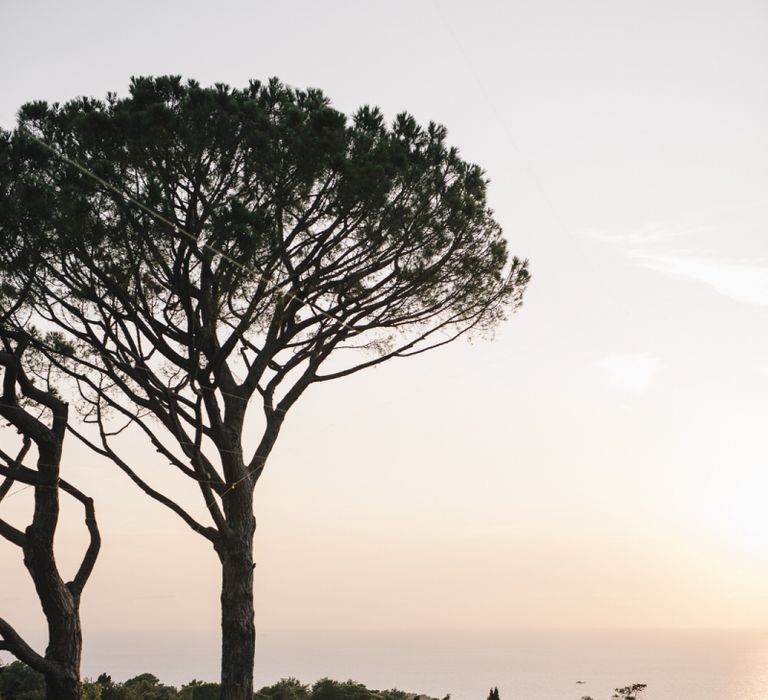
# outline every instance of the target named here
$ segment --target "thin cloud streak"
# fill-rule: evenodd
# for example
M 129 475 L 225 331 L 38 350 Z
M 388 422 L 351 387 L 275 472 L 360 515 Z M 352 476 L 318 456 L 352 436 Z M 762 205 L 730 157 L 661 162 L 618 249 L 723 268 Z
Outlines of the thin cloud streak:
M 710 249 L 692 247 L 673 249 L 668 244 L 675 239 L 689 236 L 699 230 L 688 230 L 653 224 L 634 231 L 612 234 L 592 231 L 582 234 L 585 238 L 623 248 L 625 254 L 640 267 L 671 277 L 675 277 L 705 285 L 720 294 L 734 301 L 760 306 L 768 306 L 768 265 L 762 260 L 755 261 L 730 259 Z
M 768 306 L 768 266 L 708 259 L 694 256 L 663 254 L 635 250 L 629 252 L 630 257 L 634 258 L 640 266 L 670 276 L 679 277 L 707 285 L 719 293 L 735 301 L 761 306 Z

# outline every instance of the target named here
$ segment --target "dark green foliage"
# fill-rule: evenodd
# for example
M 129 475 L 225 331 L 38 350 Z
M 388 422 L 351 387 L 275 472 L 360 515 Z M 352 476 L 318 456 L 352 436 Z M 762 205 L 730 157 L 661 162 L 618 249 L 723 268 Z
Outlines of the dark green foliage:
M 42 675 L 34 671 L 20 661 L 16 661 L 4 666 L 0 666 L 0 700 L 43 700 L 45 696 L 45 683 Z
M 620 688 L 616 688 L 612 696 L 612 700 L 640 700 L 643 692 L 647 686 L 647 684 L 641 684 L 632 684 L 628 686 Z M 593 700 L 592 696 L 582 696 L 581 700 Z
M 410 327 L 450 317 L 449 328 L 475 322 L 477 327 L 492 327 L 506 308 L 518 305 L 529 273 L 519 260 L 507 267 L 506 242 L 486 203 L 486 181 L 480 167 L 464 162 L 446 143 L 446 128 L 432 123 L 422 128 L 409 114 L 398 115 L 390 127 L 377 108 L 362 107 L 348 123 L 319 90 L 298 91 L 273 80 L 237 90 L 220 85 L 210 89 L 172 77 L 134 79 L 128 99 L 77 99 L 60 106 L 36 102 L 22 107 L 9 166 L 20 173 L 10 200 L 20 206 L 19 217 L 41 223 L 27 252 L 52 244 L 64 247 L 60 273 L 77 273 L 69 282 L 75 295 L 84 299 L 105 293 L 124 297 L 113 299 L 115 313 L 136 299 L 167 309 L 174 321 L 183 311 L 177 276 L 209 287 L 211 310 L 223 320 L 242 321 L 241 302 L 252 299 L 256 306 L 247 313 L 247 327 L 266 322 L 275 309 L 286 305 L 294 316 L 322 307 L 357 328 L 352 334 Z M 120 191 L 116 193 L 50 153 L 27 135 L 34 135 L 84 166 Z M 125 199 L 131 197 L 186 231 L 189 238 Z M 301 294 L 304 303 L 283 298 L 279 290 Z M 90 271 L 91 260 L 111 282 Z M 322 315 L 305 329 L 305 333 L 326 320 Z M 216 258 L 211 249 L 222 251 L 230 259 Z M 264 277 L 273 284 L 265 294 Z
M 158 498 L 215 545 L 222 530 L 251 535 L 240 508 L 221 513 L 219 499 L 233 482 L 252 489 L 277 438 L 284 416 L 310 384 L 340 377 L 396 357 L 405 357 L 445 344 L 468 333 L 488 331 L 520 304 L 529 276 L 526 262 L 508 258 L 505 239 L 486 202 L 486 179 L 478 166 L 465 162 L 446 141 L 446 128 L 432 123 L 422 127 L 405 112 L 387 124 L 378 108 L 363 107 L 348 121 L 319 90 L 294 90 L 273 79 L 238 90 L 220 84 L 210 88 L 169 76 L 133 79 L 128 98 L 78 98 L 63 105 L 33 102 L 20 108 L 18 130 L 0 141 L 0 290 L 31 286 L 27 301 L 35 312 L 16 322 L 45 326 L 49 333 L 35 342 L 62 369 L 77 377 L 88 418 L 100 424 L 116 413 L 137 425 L 175 466 L 199 482 L 216 530 L 195 522 L 167 499 Z M 260 452 L 239 463 L 230 456 L 241 448 L 243 405 L 260 396 L 266 421 Z M 156 420 L 171 434 L 171 446 L 161 445 Z M 181 447 L 183 461 L 170 455 Z M 213 461 L 206 448 L 220 452 Z
M 372 700 L 379 697 L 376 693 L 367 689 L 364 685 L 352 681 L 340 682 L 331 680 L 326 678 L 318 681 L 312 686 L 312 700 Z
M 84 681 L 83 686 L 83 700 L 220 700 L 220 684 L 194 680 L 178 689 L 162 684 L 153 674 L 143 673 L 122 683 L 114 683 L 108 674 L 100 674 L 96 681 Z M 385 691 L 370 690 L 364 685 L 351 681 L 339 682 L 324 678 L 310 687 L 291 677 L 262 688 L 254 694 L 254 700 L 412 700 L 423 697 L 394 689 Z M 0 700 L 45 700 L 45 691 L 43 677 L 20 662 L 16 662 L 0 668 Z
M 488 696 L 488 700 L 500 700 L 498 687 L 493 687 L 490 691 Z
M 5 666 L 0 665 L 0 700 L 46 700 L 45 681 L 43 675 L 33 670 L 19 660 Z M 99 683 L 84 681 L 82 689 L 82 700 L 110 700 L 110 696 L 116 700 L 121 700 L 121 696 L 111 696 L 104 694 Z
M 311 700 L 412 700 L 421 696 L 406 693 L 395 689 L 382 691 L 369 689 L 364 685 L 351 680 L 340 682 L 325 678 L 316 682 L 312 687 L 310 696 Z
M 362 684 L 350 680 L 343 682 L 336 681 L 326 678 L 319 680 L 311 688 L 292 678 L 282 680 L 273 685 L 262 688 L 254 696 L 255 700 L 411 700 L 425 696 L 420 696 L 395 689 L 382 691 L 369 689 Z
M 288 678 L 280 681 L 270 686 L 263 687 L 253 696 L 259 700 L 308 700 L 310 696 L 309 687 L 300 683 L 299 681 L 293 678 Z
M 194 680 L 186 685 L 182 686 L 178 696 L 179 700 L 220 700 L 220 684 Z
M 108 674 L 101 674 L 96 681 L 84 680 L 82 690 L 82 700 L 219 700 L 218 685 L 194 681 L 188 686 L 184 686 L 180 692 L 174 687 L 162 684 L 153 674 L 145 673 L 121 683 L 114 683 Z M 0 695 L 0 700 L 17 700 L 15 695 Z M 29 700 L 45 697 L 42 690 L 40 695 L 30 696 Z
M 162 684 L 157 677 L 150 673 L 145 673 L 128 680 L 122 684 L 123 696 L 124 700 L 173 700 L 179 697 L 176 688 Z
M 640 700 L 641 695 L 647 686 L 647 684 L 641 684 L 634 684 L 621 688 L 615 689 L 615 693 L 612 697 L 612 700 Z
M 254 651 L 253 604 L 249 580 L 253 569 L 253 489 L 277 440 L 286 414 L 310 385 L 345 376 L 393 358 L 418 354 L 474 332 L 488 332 L 520 305 L 529 276 L 526 262 L 508 256 L 506 242 L 487 202 L 485 175 L 447 143 L 445 127 L 432 123 L 422 127 L 405 112 L 388 124 L 378 109 L 364 106 L 347 120 L 319 90 L 293 90 L 275 79 L 236 90 L 220 84 L 209 88 L 170 76 L 132 79 L 128 97 L 78 98 L 62 105 L 37 102 L 21 107 L 17 131 L 2 143 L 0 189 L 6 201 L 0 220 L 0 289 L 30 287 L 32 314 L 15 320 L 64 334 L 37 338 L 35 345 L 60 369 L 76 378 L 83 410 L 101 437 L 92 447 L 115 462 L 143 489 L 212 543 L 222 565 L 222 691 L 229 700 L 250 700 Z M 201 523 L 171 497 L 153 491 L 113 450 L 116 428 L 109 417 L 134 424 L 173 466 L 198 483 L 208 520 Z M 246 411 L 252 398 L 262 405 L 263 433 L 250 436 L 257 450 L 242 454 Z M 354 687 L 322 689 L 318 689 L 355 695 Z

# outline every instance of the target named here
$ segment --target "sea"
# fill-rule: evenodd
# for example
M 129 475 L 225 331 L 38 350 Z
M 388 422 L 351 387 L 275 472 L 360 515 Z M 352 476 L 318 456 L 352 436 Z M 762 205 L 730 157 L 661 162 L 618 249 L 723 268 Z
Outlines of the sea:
M 517 630 L 481 631 L 300 631 L 260 632 L 257 637 L 256 688 L 290 676 L 308 684 L 324 677 L 340 680 L 353 679 L 376 689 L 396 688 L 441 699 L 449 695 L 452 700 L 486 700 L 491 687 L 498 687 L 501 700 L 580 700 L 587 695 L 595 700 L 611 700 L 614 689 L 636 683 L 647 684 L 643 700 L 768 700 L 768 630 Z M 192 678 L 215 680 L 219 670 L 214 640 L 195 640 L 195 635 L 185 635 L 183 640 L 143 639 L 131 655 L 110 656 L 92 648 L 84 657 L 86 675 L 96 675 L 97 669 L 109 669 L 116 681 L 146 670 L 154 673 L 164 681 L 179 684 Z

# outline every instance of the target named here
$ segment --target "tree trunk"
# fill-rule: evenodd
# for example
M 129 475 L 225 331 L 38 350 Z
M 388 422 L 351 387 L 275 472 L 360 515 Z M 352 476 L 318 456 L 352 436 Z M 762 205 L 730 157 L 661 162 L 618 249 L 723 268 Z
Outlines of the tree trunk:
M 46 681 L 46 700 L 81 700 L 80 664 L 81 660 L 82 638 L 78 606 L 66 593 L 60 597 L 61 606 L 57 611 L 54 619 L 49 619 L 49 644 L 46 650 L 46 659 L 54 664 L 56 672 L 44 674 Z
M 243 488 L 240 493 L 230 495 L 237 503 L 234 508 L 227 508 L 228 522 L 237 521 L 236 533 L 230 535 L 220 547 L 218 552 L 222 567 L 221 610 L 222 640 L 221 683 L 221 698 L 228 700 L 253 700 L 253 676 L 255 649 L 255 636 L 253 590 L 253 538 L 255 530 L 255 520 L 252 510 L 252 489 Z
M 35 489 L 35 511 L 32 524 L 27 528 L 24 549 L 24 563 L 31 576 L 48 624 L 48 646 L 45 653 L 45 660 L 51 663 L 52 668 L 44 671 L 47 700 L 80 700 L 80 667 L 82 644 L 82 636 L 79 612 L 79 598 L 61 578 L 56 563 L 53 546 L 59 511 L 59 490 L 54 478 L 58 478 L 58 467 L 60 456 L 60 443 L 40 444 L 39 471 L 44 474 L 47 469 L 55 487 L 46 486 Z
M 46 700 L 81 700 L 81 684 L 77 675 L 62 671 L 61 673 L 45 675 L 46 687 Z

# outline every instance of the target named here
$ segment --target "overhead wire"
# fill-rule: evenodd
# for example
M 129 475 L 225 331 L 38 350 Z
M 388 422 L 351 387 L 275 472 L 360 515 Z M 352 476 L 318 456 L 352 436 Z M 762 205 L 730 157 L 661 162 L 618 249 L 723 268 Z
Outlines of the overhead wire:
M 68 156 L 25 129 L 23 132 L 27 137 L 88 177 L 94 180 L 124 200 L 135 205 L 154 218 L 187 238 L 249 274 L 254 274 L 264 282 L 271 281 L 258 270 L 247 266 L 205 241 L 199 241 L 197 237 L 182 227 L 145 204 L 94 173 L 84 165 Z M 283 295 L 311 307 L 322 316 L 355 333 L 354 328 L 342 320 L 317 307 L 306 299 L 296 293 L 288 291 Z M 242 477 L 231 483 L 225 491 L 217 495 L 221 498 L 255 473 L 264 467 L 260 465 Z M 246 401 L 250 399 L 232 393 L 210 387 L 202 387 L 226 396 Z M 196 479 L 200 483 L 213 483 L 222 484 L 218 481 Z M 226 450 L 216 448 L 219 452 L 242 453 L 242 451 Z M 9 497 L 29 487 L 29 485 L 5 496 Z M 275 411 L 285 411 L 277 407 L 271 407 Z
M 140 208 L 146 213 L 168 226 L 192 241 L 239 268 L 245 272 L 254 274 L 263 281 L 270 282 L 269 278 L 254 268 L 250 268 L 207 242 L 201 241 L 193 234 L 137 199 L 105 180 L 77 161 L 71 158 L 25 129 L 24 134 L 68 164 L 94 180 L 126 201 L 131 203 Z M 356 330 L 344 321 L 335 317 L 322 309 L 315 309 L 319 314 L 351 331 Z M 284 295 L 310 307 L 315 308 L 311 302 L 296 293 L 288 291 Z
M 149 215 L 178 233 L 246 272 L 266 282 L 270 281 L 263 273 L 240 262 L 206 241 L 202 241 L 181 226 L 96 174 L 84 165 L 36 136 L 27 130 L 23 130 L 26 136 L 69 165 L 126 201 L 136 206 Z M 524 164 L 547 206 L 560 225 L 564 225 L 546 190 L 531 165 L 518 146 L 512 134 L 486 89 L 484 85 L 447 18 L 435 0 L 434 4 L 437 13 L 447 30 L 451 35 L 481 92 L 503 130 L 508 142 Z M 306 299 L 296 293 L 288 291 L 284 292 L 285 296 L 312 307 L 321 315 L 353 332 L 355 329 L 322 309 L 318 309 Z M 226 490 L 217 495 L 222 498 L 264 466 L 260 464 L 241 478 L 231 483 Z M 231 393 L 209 387 L 202 387 L 227 396 L 246 401 L 250 399 Z M 196 479 L 200 483 L 222 483 L 217 481 Z M 29 487 L 29 485 L 7 496 L 12 495 Z M 243 453 L 240 451 L 223 450 L 228 452 Z

